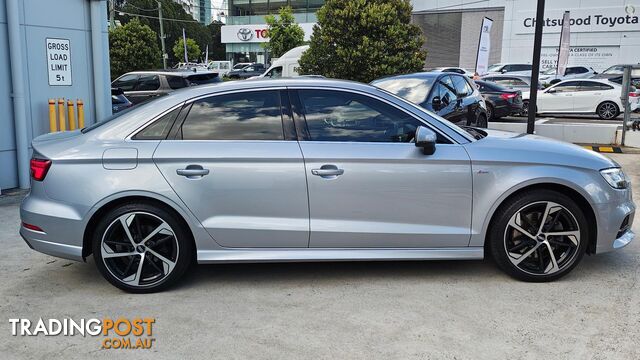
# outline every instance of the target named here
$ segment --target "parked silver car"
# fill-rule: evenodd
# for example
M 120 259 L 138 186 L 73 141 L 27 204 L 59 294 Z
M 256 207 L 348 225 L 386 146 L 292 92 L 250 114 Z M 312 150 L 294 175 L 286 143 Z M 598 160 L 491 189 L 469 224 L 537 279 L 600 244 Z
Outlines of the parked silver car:
M 134 293 L 156 291 L 178 281 L 192 263 L 292 261 L 482 259 L 486 251 L 507 274 L 526 281 L 547 281 L 557 279 L 573 269 L 585 252 L 593 255 L 626 246 L 635 236 L 631 229 L 635 209 L 629 184 L 617 162 L 570 144 L 535 136 L 470 128 L 462 129 L 399 97 L 366 84 L 322 79 L 290 79 L 228 83 L 184 89 L 119 114 L 115 118 L 81 130 L 43 135 L 33 140 L 32 189 L 21 205 L 21 234 L 32 249 L 56 256 L 82 261 L 92 254 L 101 273 L 115 286 Z

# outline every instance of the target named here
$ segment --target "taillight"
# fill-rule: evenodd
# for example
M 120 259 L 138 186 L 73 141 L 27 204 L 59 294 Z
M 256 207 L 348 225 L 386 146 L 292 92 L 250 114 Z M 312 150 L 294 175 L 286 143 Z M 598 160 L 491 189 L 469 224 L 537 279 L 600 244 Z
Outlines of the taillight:
M 502 99 L 507 100 L 515 98 L 518 95 L 515 93 L 502 93 L 500 96 Z
M 36 181 L 43 181 L 51 165 L 51 160 L 47 160 L 32 158 L 30 162 L 30 167 L 31 177 Z
M 629 95 L 629 97 L 640 97 L 640 93 L 636 92 L 630 92 Z
M 22 226 L 27 229 L 34 231 L 40 232 L 44 232 L 41 228 L 35 225 L 22 222 Z

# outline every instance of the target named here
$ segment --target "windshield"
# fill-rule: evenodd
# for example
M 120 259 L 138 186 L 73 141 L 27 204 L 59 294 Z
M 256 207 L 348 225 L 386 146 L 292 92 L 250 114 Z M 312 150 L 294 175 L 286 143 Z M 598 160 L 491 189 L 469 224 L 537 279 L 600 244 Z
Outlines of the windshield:
M 372 82 L 371 84 L 375 86 L 390 92 L 418 105 L 423 104 L 426 100 L 427 97 L 436 78 L 434 75 L 430 77 L 422 77 L 418 78 L 402 77 L 383 79 Z
M 489 66 L 487 70 L 489 72 L 499 72 L 500 70 L 503 66 L 502 64 L 496 64 Z
M 624 67 L 617 65 L 613 65 L 615 66 L 612 66 L 603 71 L 603 74 L 623 74 Z

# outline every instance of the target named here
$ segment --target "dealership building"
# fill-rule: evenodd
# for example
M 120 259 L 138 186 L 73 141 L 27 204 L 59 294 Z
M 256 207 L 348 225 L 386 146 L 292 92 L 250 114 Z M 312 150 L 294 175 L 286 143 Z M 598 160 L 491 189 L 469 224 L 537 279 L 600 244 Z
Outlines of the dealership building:
M 270 59 L 269 54 L 261 47 L 261 43 L 267 42 L 265 16 L 269 14 L 276 14 L 281 7 L 289 5 L 293 10 L 295 19 L 305 32 L 305 40 L 309 41 L 313 26 L 317 20 L 316 15 L 317 10 L 324 4 L 324 0 L 228 0 L 228 12 L 226 25 L 221 28 L 221 40 L 226 46 L 226 59 L 235 62 L 251 62 L 268 63 Z
M 413 0 L 413 22 L 421 27 L 426 37 L 425 46 L 428 51 L 426 67 L 457 66 L 474 70 L 482 20 L 487 17 L 493 20 L 490 36 L 491 42 L 489 63 L 506 62 L 516 62 L 531 63 L 535 23 L 536 0 L 489 0 L 485 1 L 457 0 Z M 546 0 L 541 60 L 542 68 L 554 67 L 560 40 L 561 22 L 564 11 L 570 11 L 571 29 L 569 65 L 583 65 L 592 67 L 597 71 L 601 71 L 612 65 L 621 63 L 632 64 L 640 63 L 640 0 L 618 0 L 600 1 L 596 0 Z

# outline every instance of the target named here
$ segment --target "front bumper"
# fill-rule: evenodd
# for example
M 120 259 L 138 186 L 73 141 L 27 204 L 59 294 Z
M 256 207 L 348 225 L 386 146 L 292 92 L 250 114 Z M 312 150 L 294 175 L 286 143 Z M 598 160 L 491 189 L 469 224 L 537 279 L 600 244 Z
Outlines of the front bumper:
M 636 206 L 629 197 L 626 201 L 602 204 L 595 205 L 596 214 L 600 220 L 598 226 L 598 236 L 596 248 L 596 254 L 603 253 L 622 248 L 630 243 L 635 237 L 635 233 L 631 230 L 635 214 Z

